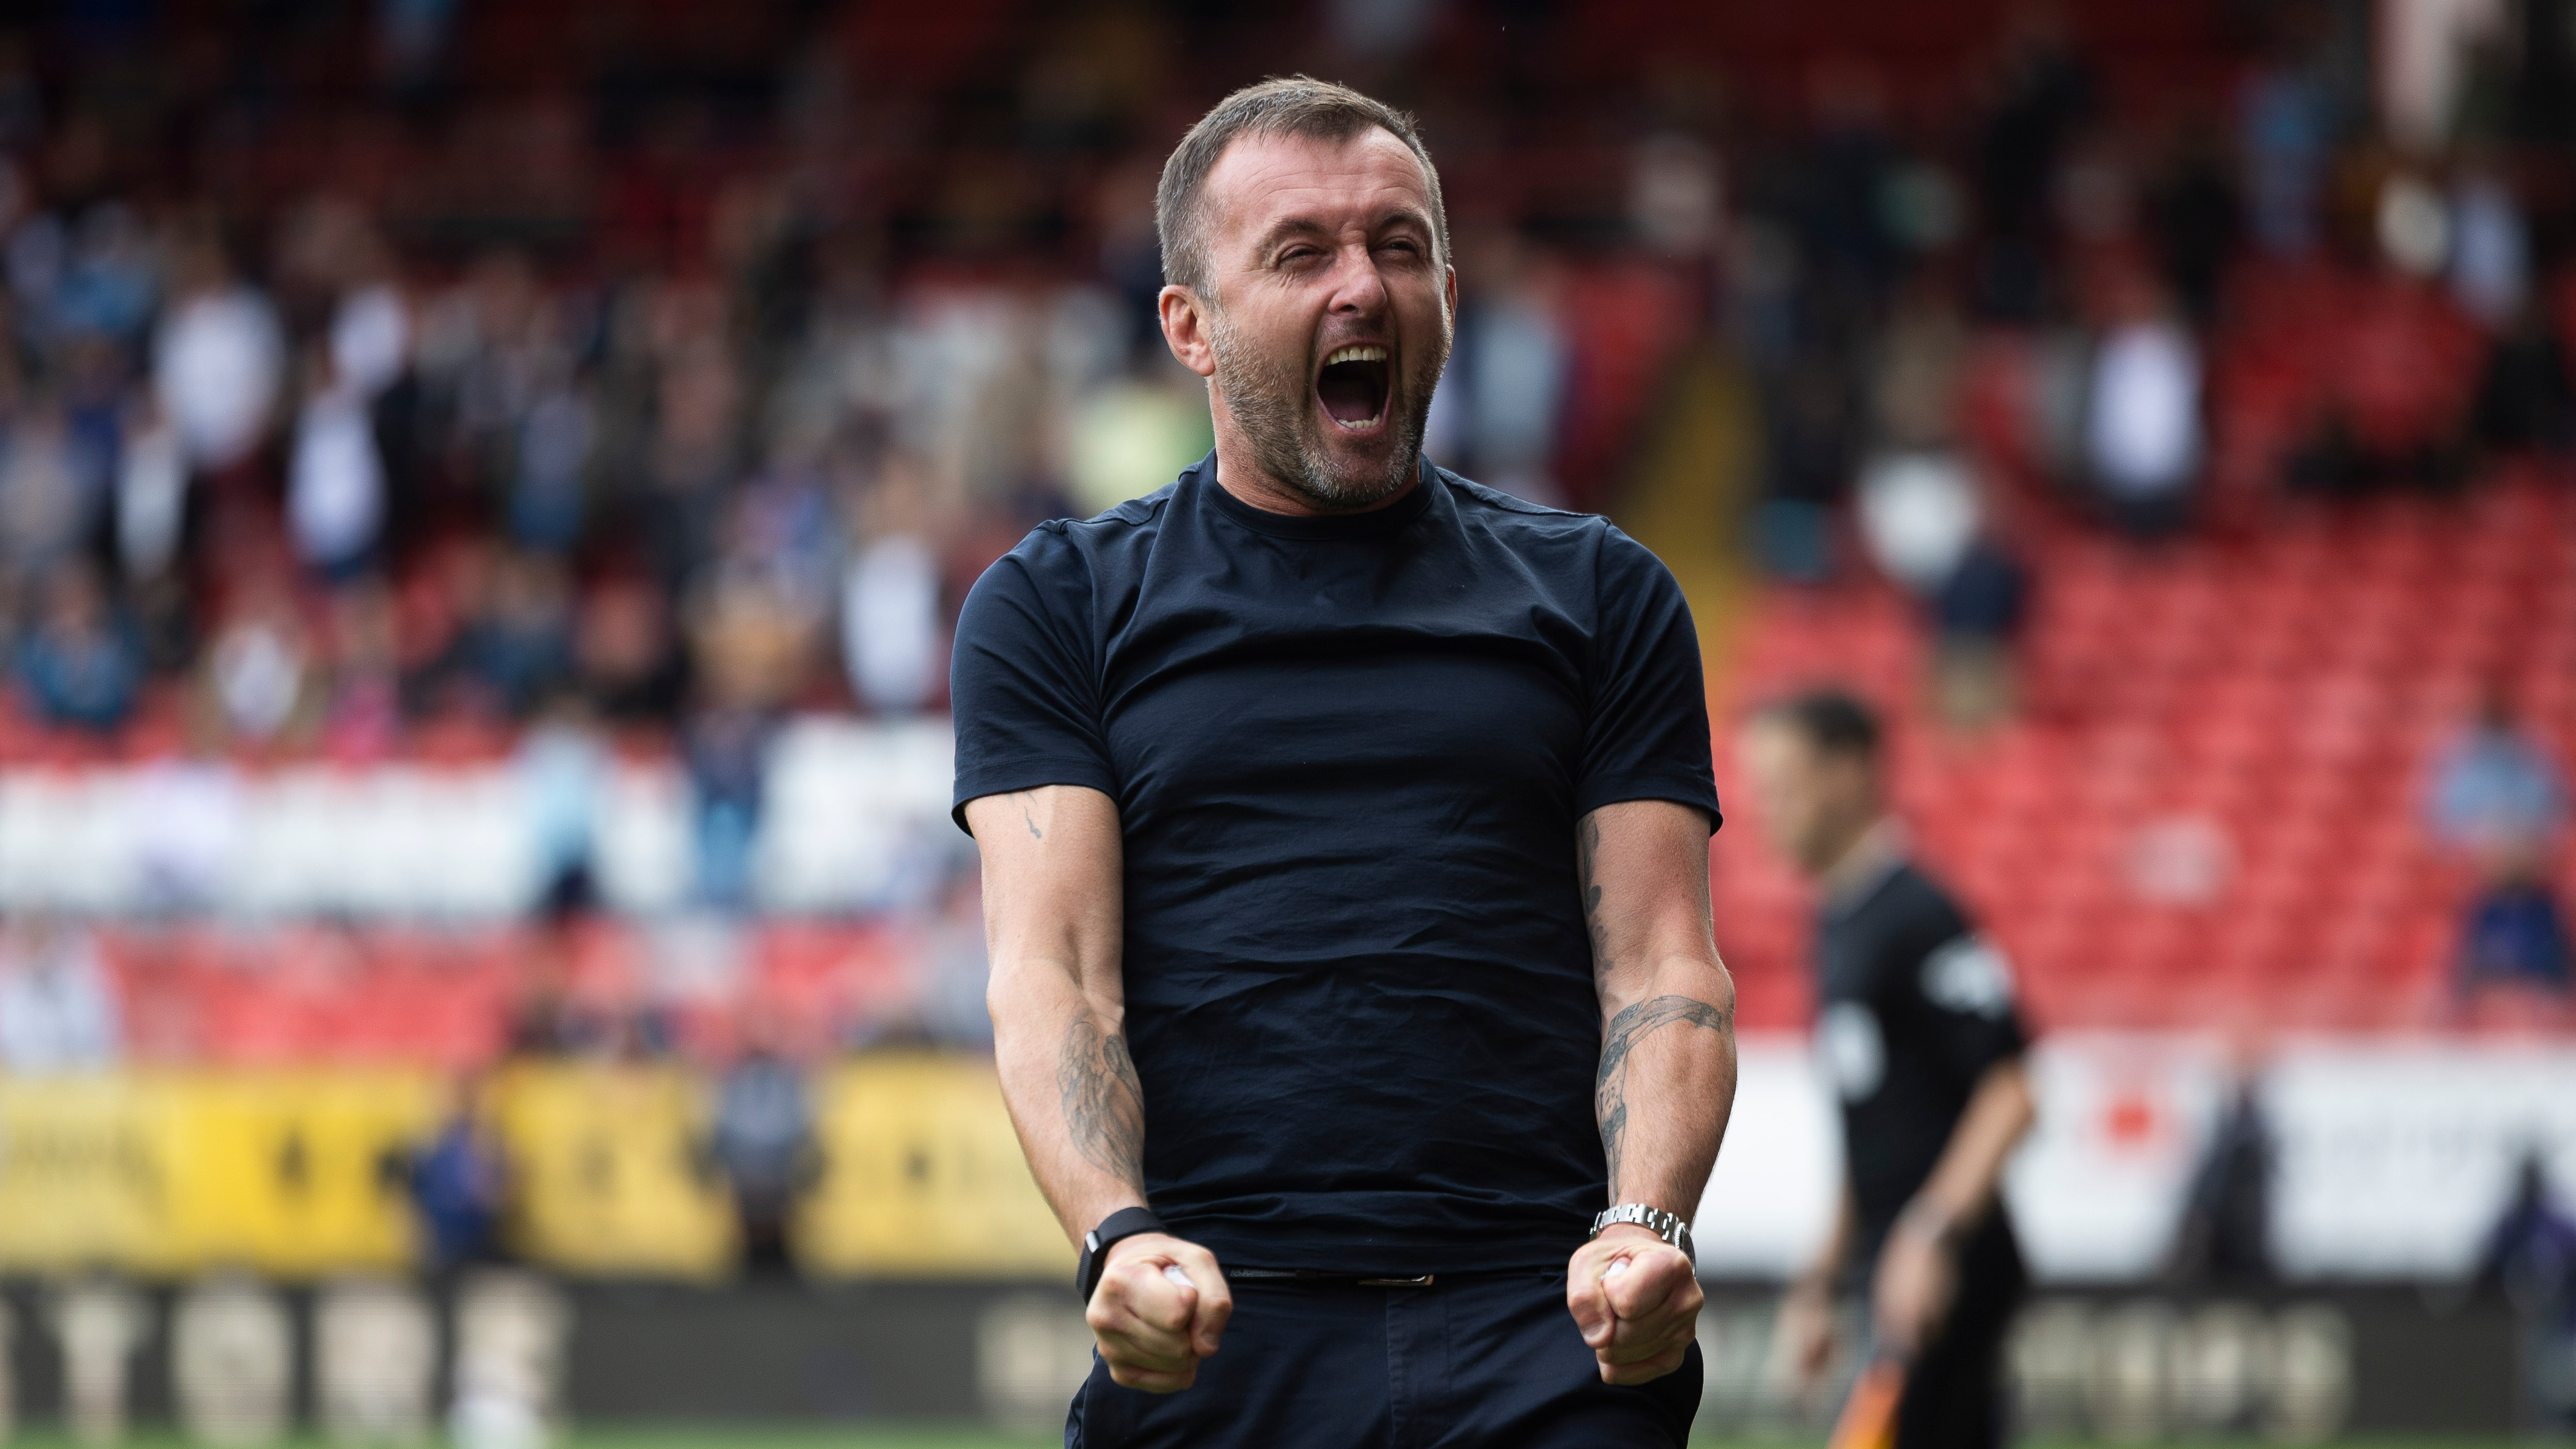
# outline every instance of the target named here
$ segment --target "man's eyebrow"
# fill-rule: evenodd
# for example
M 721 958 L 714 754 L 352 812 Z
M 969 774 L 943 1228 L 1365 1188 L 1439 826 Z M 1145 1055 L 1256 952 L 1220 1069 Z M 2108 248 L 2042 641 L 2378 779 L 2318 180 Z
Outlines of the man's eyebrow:
M 1291 216 L 1274 223 L 1257 241 L 1255 251 L 1265 256 L 1280 244 L 1294 237 L 1329 235 L 1333 228 L 1313 216 Z M 1432 229 L 1429 218 L 1418 208 L 1408 205 L 1397 205 L 1380 214 L 1373 226 L 1381 231 L 1392 226 L 1409 225 L 1429 234 Z
M 1323 235 L 1330 230 L 1324 223 L 1313 217 L 1293 216 L 1273 224 L 1257 241 L 1256 250 L 1265 255 L 1281 243 L 1293 237 Z

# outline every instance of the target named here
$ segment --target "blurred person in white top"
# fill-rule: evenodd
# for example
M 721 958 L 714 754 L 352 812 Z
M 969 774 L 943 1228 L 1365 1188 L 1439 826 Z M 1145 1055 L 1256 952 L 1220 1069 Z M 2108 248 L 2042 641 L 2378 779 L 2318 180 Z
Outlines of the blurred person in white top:
M 2082 447 L 2085 470 L 2115 524 L 2134 537 L 2168 536 L 2187 524 L 2190 496 L 2201 469 L 2204 449 L 2202 410 L 2203 371 L 2198 343 L 2151 282 L 2135 277 L 2118 288 L 2111 318 L 2095 350 L 2086 387 Z
M 102 1067 L 113 1063 L 121 1053 L 122 1019 L 94 940 L 84 929 L 28 913 L 0 931 L 0 1067 L 12 1073 L 42 1073 Z
M 928 539 L 933 523 L 929 486 L 918 464 L 899 453 L 888 460 L 875 480 L 854 490 L 849 500 L 853 546 L 842 580 L 840 621 L 843 660 L 852 694 L 872 712 L 900 717 L 926 708 L 940 684 L 948 656 L 939 561 Z
M 285 367 L 285 347 L 275 311 L 264 294 L 236 280 L 218 239 L 200 236 L 182 249 L 173 301 L 155 341 L 154 391 L 161 411 L 170 421 L 189 464 L 203 472 L 220 472 L 246 459 L 264 439 L 274 418 Z

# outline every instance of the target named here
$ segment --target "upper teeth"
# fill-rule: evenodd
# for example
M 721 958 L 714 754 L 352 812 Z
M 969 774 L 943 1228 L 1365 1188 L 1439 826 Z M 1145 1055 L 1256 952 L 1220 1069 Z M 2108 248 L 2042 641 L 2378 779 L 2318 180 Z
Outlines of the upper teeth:
M 1385 347 L 1370 345 L 1353 345 L 1339 349 L 1327 358 L 1325 367 L 1347 362 L 1366 362 L 1385 361 L 1388 355 Z

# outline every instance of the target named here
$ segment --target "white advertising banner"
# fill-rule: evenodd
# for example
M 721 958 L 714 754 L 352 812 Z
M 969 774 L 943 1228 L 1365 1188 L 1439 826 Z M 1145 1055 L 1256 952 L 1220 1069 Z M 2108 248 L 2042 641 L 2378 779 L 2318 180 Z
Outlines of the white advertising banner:
M 2276 1151 L 2270 1188 L 2274 1264 L 2289 1278 L 2449 1279 L 2474 1269 L 2508 1201 L 2519 1166 L 2536 1152 L 2549 1171 L 2561 1210 L 2576 1210 L 2576 1047 L 2352 1038 L 2286 1043 L 2260 1069 L 2256 1096 Z M 2008 1170 L 2006 1189 L 2033 1272 L 2043 1281 L 2103 1283 L 2149 1279 L 2165 1266 L 2192 1183 L 2237 1080 L 2224 1049 L 2205 1037 L 2067 1032 L 2042 1039 L 2031 1061 L 2039 1124 Z M 1734 1118 L 1694 1226 L 1703 1271 L 1716 1277 L 1781 1279 L 1807 1262 L 1829 1226 L 1842 1171 L 1839 1114 L 1803 1036 L 1748 1033 Z
M 2550 1171 L 2561 1210 L 2576 1209 L 2576 1050 L 2562 1045 L 2320 1041 L 2284 1049 L 2266 1072 L 2263 1099 L 2280 1152 L 2273 1195 L 2272 1243 L 2281 1270 L 2297 1277 L 2452 1278 L 2474 1269 L 2508 1201 L 2519 1165 L 2536 1152 Z
M 2132 1280 L 2162 1266 L 2190 1179 L 2226 1088 L 2218 1055 L 2197 1039 L 2171 1036 L 2068 1034 L 2043 1039 L 2031 1058 L 2040 1121 L 2010 1170 L 2006 1189 L 2032 1268 L 2043 1280 Z M 1809 1260 L 1829 1227 L 1843 1167 L 1838 1109 L 1802 1035 L 1763 1033 L 1743 1038 L 1738 1096 L 1728 1136 L 1693 1229 L 1702 1269 L 1715 1277 L 1783 1278 Z

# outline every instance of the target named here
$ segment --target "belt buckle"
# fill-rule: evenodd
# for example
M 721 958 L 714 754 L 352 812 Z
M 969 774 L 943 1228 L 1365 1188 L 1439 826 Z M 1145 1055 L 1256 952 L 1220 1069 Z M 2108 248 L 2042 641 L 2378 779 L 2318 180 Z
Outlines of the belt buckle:
M 1411 1277 L 1378 1277 L 1357 1279 L 1357 1287 L 1391 1287 L 1414 1288 L 1433 1286 L 1435 1275 L 1427 1273 Z

